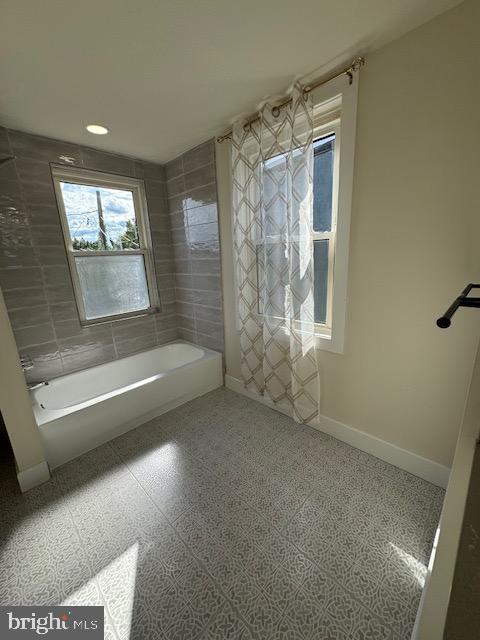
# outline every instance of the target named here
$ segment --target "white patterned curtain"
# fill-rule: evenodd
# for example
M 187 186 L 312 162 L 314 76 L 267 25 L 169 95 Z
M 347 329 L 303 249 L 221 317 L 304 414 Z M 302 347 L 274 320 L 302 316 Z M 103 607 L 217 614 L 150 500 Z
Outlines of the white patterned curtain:
M 319 418 L 319 374 L 315 355 L 313 257 L 313 107 L 309 95 L 296 85 L 290 104 L 280 109 L 267 104 L 261 109 L 258 120 L 251 123 L 239 122 L 233 127 L 232 146 L 233 197 L 241 352 L 241 366 L 245 387 L 267 397 L 275 403 L 290 406 L 297 421 L 314 424 Z

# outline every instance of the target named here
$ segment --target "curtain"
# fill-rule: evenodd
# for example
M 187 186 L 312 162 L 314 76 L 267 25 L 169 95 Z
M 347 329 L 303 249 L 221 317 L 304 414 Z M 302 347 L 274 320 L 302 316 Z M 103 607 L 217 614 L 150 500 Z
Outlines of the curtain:
M 265 104 L 259 113 L 259 118 L 251 123 L 240 121 L 233 126 L 232 143 L 233 203 L 234 217 L 234 246 L 237 269 L 238 303 L 242 377 L 246 388 L 265 396 L 273 402 L 290 408 L 296 421 L 313 424 L 318 420 L 320 395 L 318 366 L 315 355 L 313 257 L 313 108 L 309 94 L 296 85 L 289 105 L 280 108 Z

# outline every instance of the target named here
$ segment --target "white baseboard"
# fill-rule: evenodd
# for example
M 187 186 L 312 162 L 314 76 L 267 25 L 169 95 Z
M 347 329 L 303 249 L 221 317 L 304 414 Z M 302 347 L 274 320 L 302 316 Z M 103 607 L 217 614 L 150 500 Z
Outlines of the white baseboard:
M 326 416 L 322 416 L 320 430 L 374 456 L 442 488 L 446 488 L 448 483 L 450 469 L 436 462 L 404 449 L 386 441 L 344 424 Z
M 25 492 L 48 481 L 50 477 L 49 467 L 45 461 L 44 461 L 36 465 L 25 470 L 17 472 L 17 478 L 22 492 Z
M 446 488 L 449 477 L 450 469 L 438 463 L 401 448 L 386 441 L 344 424 L 329 417 L 322 415 L 318 426 L 312 425 L 319 430 L 391 464 L 438 486 Z M 230 389 L 268 406 L 274 409 L 291 416 L 291 409 L 287 406 L 280 406 L 245 388 L 242 381 L 227 374 L 225 378 L 225 386 Z

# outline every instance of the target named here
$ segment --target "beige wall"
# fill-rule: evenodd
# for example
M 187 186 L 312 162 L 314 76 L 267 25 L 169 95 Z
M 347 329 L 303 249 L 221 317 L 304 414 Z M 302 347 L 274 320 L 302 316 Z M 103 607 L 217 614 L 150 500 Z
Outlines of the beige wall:
M 460 309 L 450 330 L 436 329 L 435 321 L 466 283 L 480 278 L 480 213 L 478 187 L 480 128 L 478 116 L 480 92 L 476 66 L 480 57 L 480 42 L 477 31 L 480 20 L 480 2 L 467 2 L 368 56 L 360 81 L 350 252 L 345 352 L 341 355 L 323 351 L 318 353 L 322 384 L 322 414 L 445 465 L 451 463 L 473 365 L 479 332 L 480 311 Z M 217 156 L 225 306 L 227 373 L 239 379 L 239 343 L 234 327 L 234 296 L 228 174 L 229 150 L 226 144 L 217 146 Z
M 15 456 L 19 472 L 25 471 L 44 462 L 44 455 L 39 432 L 34 417 L 31 403 L 20 364 L 16 345 L 1 290 L 0 291 L 0 408 Z

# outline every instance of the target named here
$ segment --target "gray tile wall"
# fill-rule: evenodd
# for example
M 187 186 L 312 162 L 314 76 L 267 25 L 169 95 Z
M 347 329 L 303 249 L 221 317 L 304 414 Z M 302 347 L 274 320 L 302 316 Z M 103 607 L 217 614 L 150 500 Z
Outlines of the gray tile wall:
M 164 167 L 71 144 L 6 129 L 0 127 L 0 159 L 8 155 L 16 155 L 16 160 L 0 167 L 0 283 L 6 302 L 20 354 L 30 354 L 36 366 L 26 374 L 29 382 L 46 379 L 108 361 L 173 340 L 178 337 L 175 313 L 175 278 L 170 226 L 166 197 Z M 158 286 L 162 305 L 162 313 L 83 328 L 79 323 L 51 176 L 50 163 L 60 163 L 141 178 L 145 181 Z
M 190 341 L 223 352 L 224 342 L 219 235 L 214 148 L 214 141 L 210 140 L 166 164 L 167 189 L 175 267 L 176 310 L 180 337 Z

